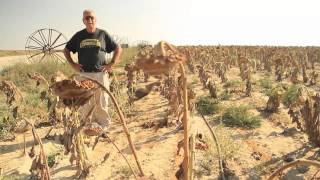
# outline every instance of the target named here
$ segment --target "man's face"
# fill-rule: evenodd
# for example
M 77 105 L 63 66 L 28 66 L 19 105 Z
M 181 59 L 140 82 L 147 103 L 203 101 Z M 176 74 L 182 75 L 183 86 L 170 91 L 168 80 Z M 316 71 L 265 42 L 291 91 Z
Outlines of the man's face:
M 87 12 L 83 14 L 83 23 L 87 26 L 85 27 L 89 30 L 94 30 L 96 27 L 96 17 L 95 13 L 89 12 Z

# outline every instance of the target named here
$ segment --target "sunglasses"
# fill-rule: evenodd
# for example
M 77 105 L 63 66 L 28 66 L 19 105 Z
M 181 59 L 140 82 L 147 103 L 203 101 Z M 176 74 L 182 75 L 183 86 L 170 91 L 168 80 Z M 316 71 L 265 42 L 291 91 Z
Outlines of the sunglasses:
M 87 16 L 86 15 L 85 20 L 89 21 L 91 18 L 92 21 L 96 18 L 92 16 Z

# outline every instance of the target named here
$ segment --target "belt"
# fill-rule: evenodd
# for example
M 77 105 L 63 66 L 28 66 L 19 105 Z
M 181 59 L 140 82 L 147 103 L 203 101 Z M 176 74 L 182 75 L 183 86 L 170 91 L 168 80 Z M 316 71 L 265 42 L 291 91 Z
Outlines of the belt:
M 100 70 L 94 70 L 88 71 L 90 70 L 85 70 L 82 72 L 90 73 L 103 72 Z

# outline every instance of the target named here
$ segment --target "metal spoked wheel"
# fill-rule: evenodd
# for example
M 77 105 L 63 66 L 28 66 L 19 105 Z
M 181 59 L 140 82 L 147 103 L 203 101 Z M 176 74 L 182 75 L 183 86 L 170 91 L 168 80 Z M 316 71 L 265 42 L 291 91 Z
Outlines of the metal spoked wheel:
M 32 61 L 35 60 L 43 60 L 46 58 L 50 58 L 51 60 L 65 62 L 64 59 L 63 52 L 64 46 L 67 42 L 67 38 L 60 32 L 54 29 L 39 29 L 31 34 L 28 38 L 26 42 L 25 49 L 28 60 Z

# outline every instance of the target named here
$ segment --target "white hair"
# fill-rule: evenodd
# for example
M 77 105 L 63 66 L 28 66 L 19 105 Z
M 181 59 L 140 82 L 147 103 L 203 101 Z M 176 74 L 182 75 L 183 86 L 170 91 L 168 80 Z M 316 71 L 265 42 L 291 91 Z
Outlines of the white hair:
M 85 9 L 83 12 L 83 16 L 87 13 L 91 13 L 95 15 L 96 15 L 95 11 L 91 9 Z

